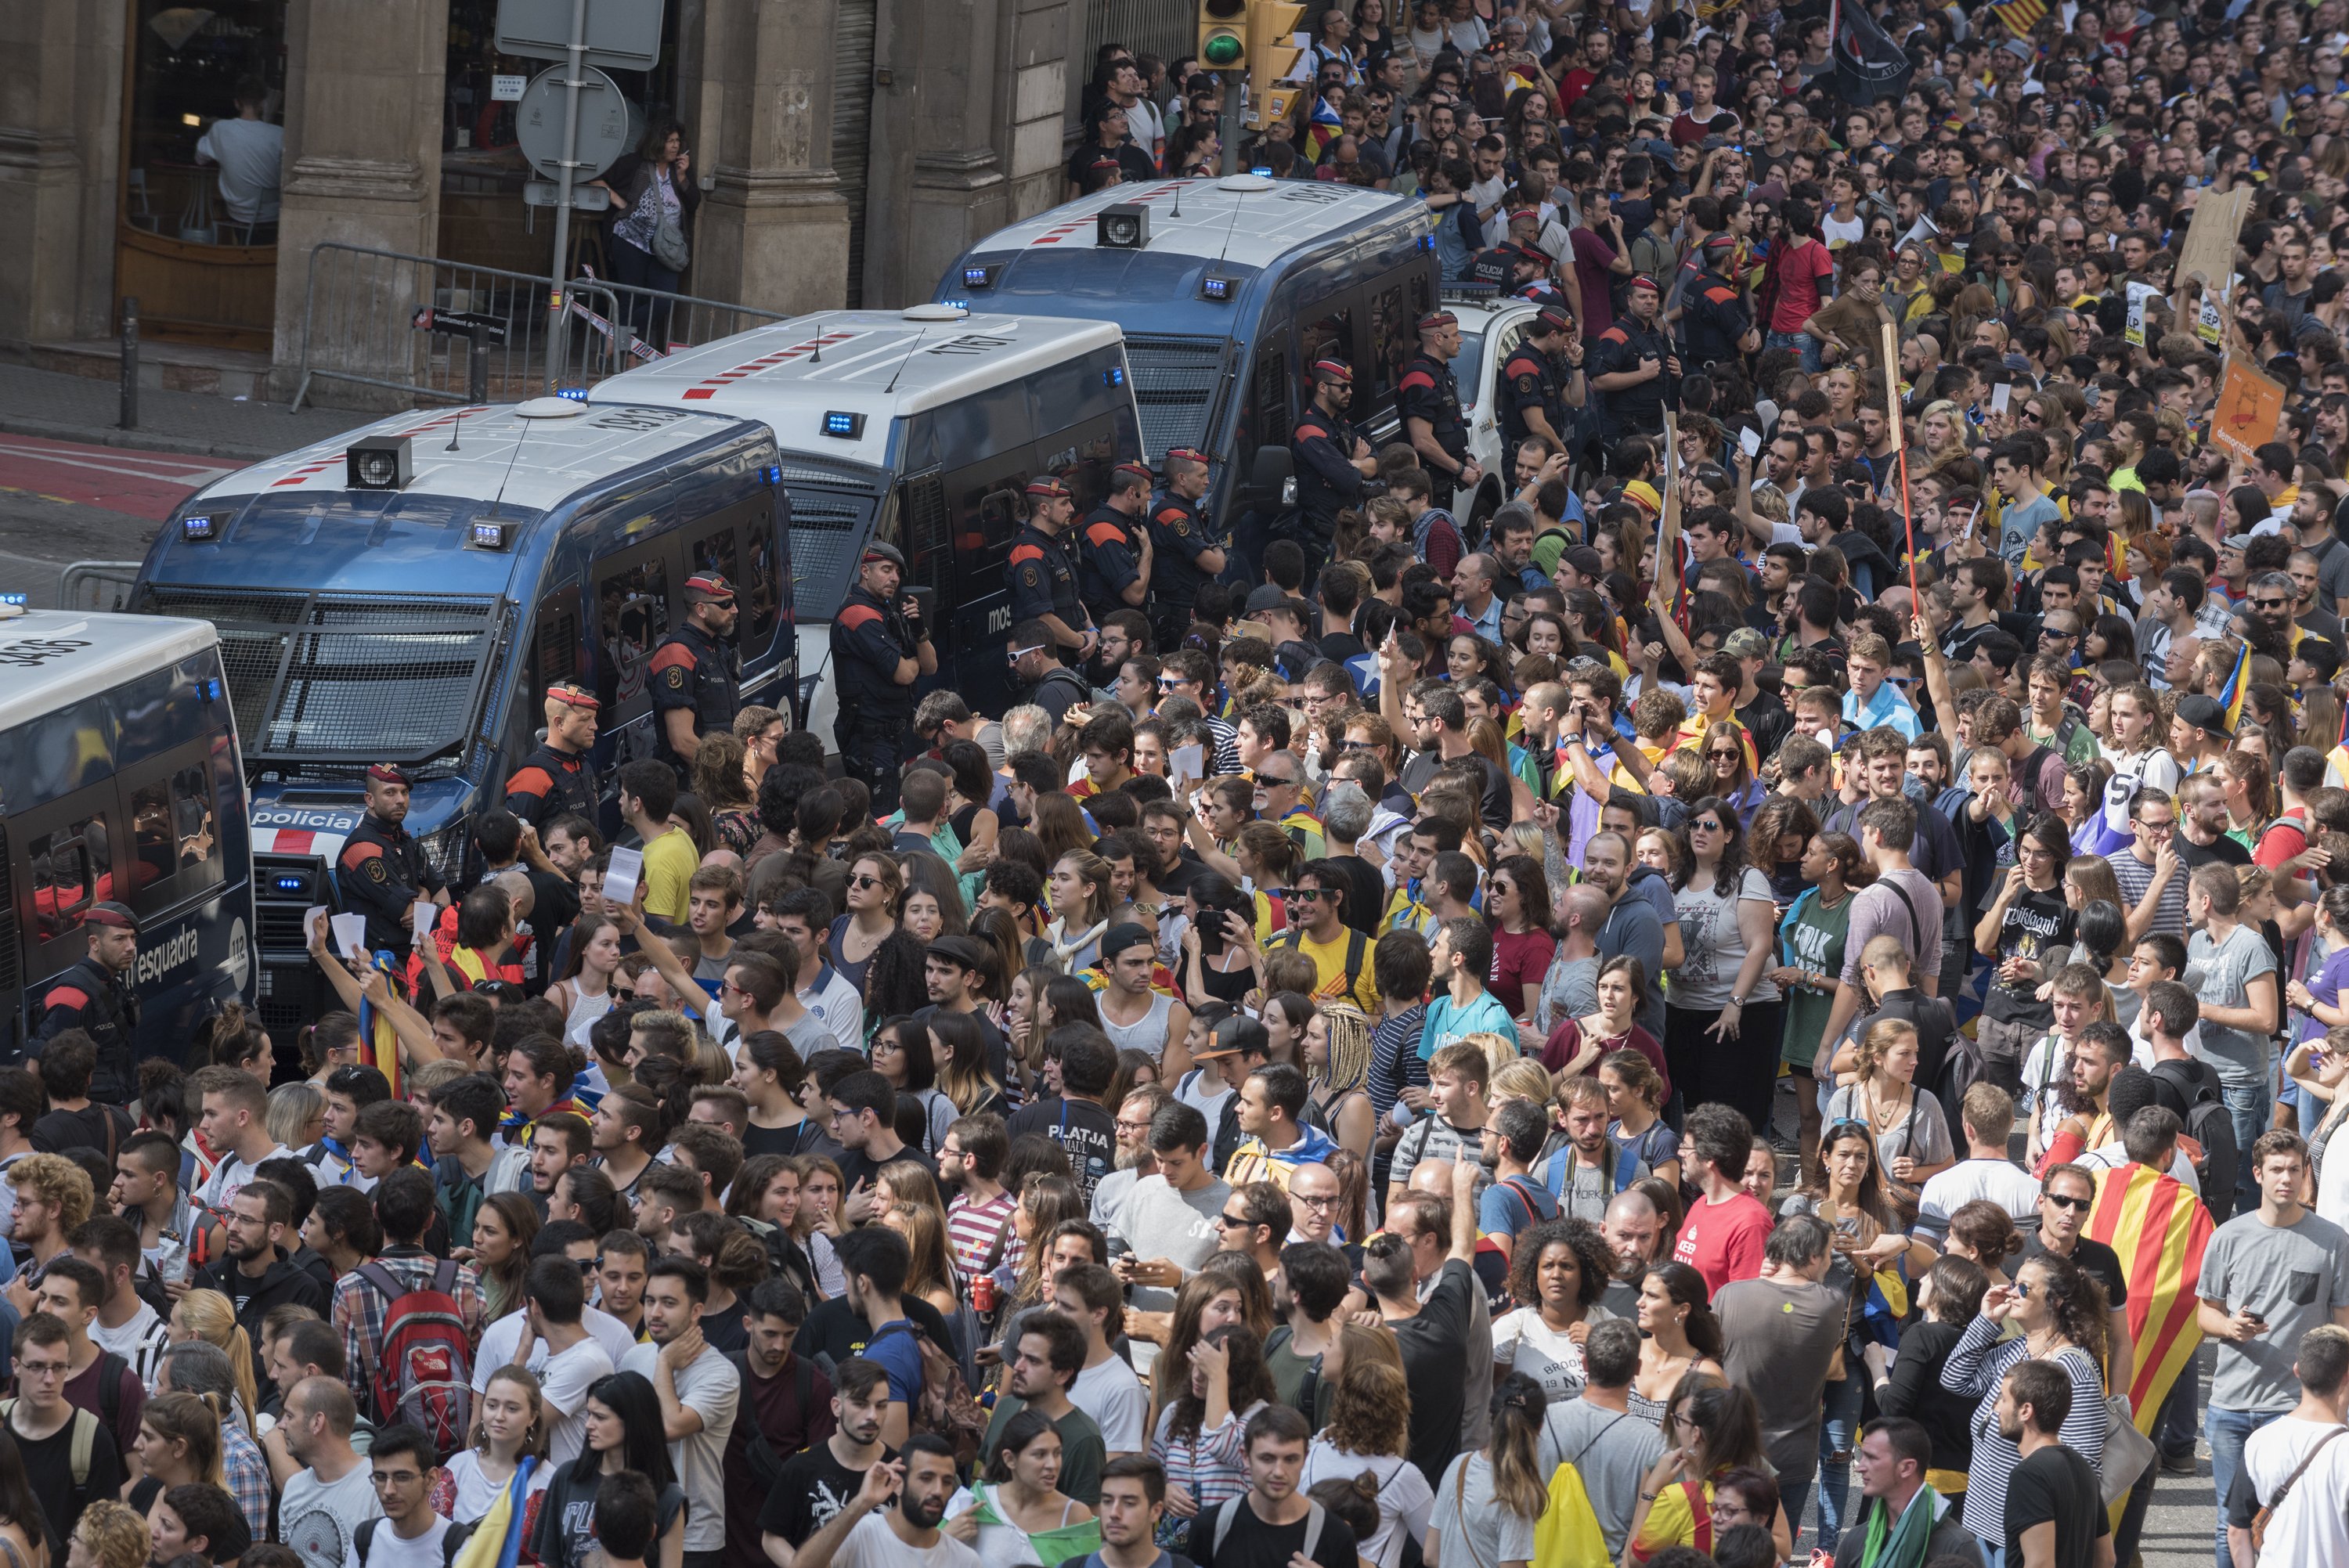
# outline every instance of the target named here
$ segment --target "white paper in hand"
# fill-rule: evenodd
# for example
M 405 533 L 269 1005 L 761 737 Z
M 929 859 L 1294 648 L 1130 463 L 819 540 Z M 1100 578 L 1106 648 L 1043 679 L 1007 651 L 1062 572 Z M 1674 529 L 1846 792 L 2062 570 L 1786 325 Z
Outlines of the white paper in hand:
M 364 915 L 357 913 L 336 913 L 330 917 L 335 946 L 338 953 L 359 964 L 366 963 L 366 923 Z
M 439 915 L 439 907 L 429 901 L 419 900 L 411 908 L 411 925 L 415 939 L 419 944 L 430 937 Z
M 2007 383 L 1999 383 L 1992 387 L 1992 407 L 1993 412 L 2004 412 L 2009 406 L 2012 395 L 2012 386 Z
M 603 894 L 606 902 L 625 907 L 633 906 L 642 872 L 643 856 L 640 850 L 630 848 L 615 848 L 610 854 L 610 861 L 604 882 Z
M 1176 747 L 1171 754 L 1170 764 L 1173 780 L 1178 783 L 1195 781 L 1203 778 L 1204 748 L 1200 744 Z
M 326 929 L 325 923 L 328 912 L 326 906 L 319 905 L 307 908 L 302 920 L 305 942 L 315 940 L 324 934 Z
M 1741 448 L 1745 456 L 1750 459 L 1757 455 L 1761 446 L 1761 438 L 1758 431 L 1750 427 L 1743 427 L 1740 432 L 1740 442 Z

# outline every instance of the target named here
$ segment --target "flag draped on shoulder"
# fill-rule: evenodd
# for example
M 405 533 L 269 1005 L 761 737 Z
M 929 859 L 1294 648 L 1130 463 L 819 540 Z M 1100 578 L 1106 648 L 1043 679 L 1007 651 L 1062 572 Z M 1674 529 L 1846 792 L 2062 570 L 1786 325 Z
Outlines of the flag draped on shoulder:
M 1898 98 L 1906 93 L 1914 67 L 1907 54 L 1879 27 L 1862 0 L 1838 0 L 1832 12 L 1831 30 L 1834 84 L 1837 96 L 1848 104 L 1863 108 L 1883 98 Z
M 2225 723 L 2230 734 L 2240 726 L 2249 682 L 2248 668 L 2248 644 L 2240 648 L 2219 699 L 2225 710 Z
M 2170 1175 L 2135 1163 L 2096 1172 L 2097 1193 L 2083 1234 L 2114 1247 L 2127 1275 L 2127 1316 L 2136 1359 L 2128 1392 L 2137 1429 L 2147 1434 L 2178 1377 L 2189 1374 L 2203 1335 L 2197 1319 L 2199 1272 L 2214 1226 L 2207 1208 L 2185 1185 Z
M 489 1510 L 460 1549 L 452 1568 L 515 1568 L 523 1547 L 531 1479 L 534 1469 L 541 1461 L 534 1456 L 523 1456 L 509 1484 L 497 1492 Z
M 359 1033 L 364 1061 L 383 1072 L 394 1099 L 404 1098 L 401 1068 L 401 1051 L 396 1029 L 383 1011 L 363 998 L 359 1008 Z M 380 951 L 373 955 L 374 966 L 390 975 L 398 973 L 392 954 Z

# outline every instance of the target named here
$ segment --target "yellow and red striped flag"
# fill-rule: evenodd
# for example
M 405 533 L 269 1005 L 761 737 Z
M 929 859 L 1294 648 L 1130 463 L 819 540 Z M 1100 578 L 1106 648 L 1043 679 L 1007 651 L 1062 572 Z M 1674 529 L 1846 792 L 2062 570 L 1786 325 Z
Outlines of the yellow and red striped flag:
M 2193 1357 L 2203 1336 L 2197 1319 L 2199 1271 L 2214 1226 L 2207 1209 L 2189 1189 L 2172 1176 L 2135 1163 L 2096 1172 L 2097 1193 L 2083 1234 L 2114 1247 L 2127 1275 L 2127 1314 L 2135 1360 L 2128 1393 L 2137 1429 L 2149 1436 L 2161 1407 L 2178 1376 L 2190 1374 Z
M 2015 38 L 2025 38 L 2047 14 L 2049 9 L 2046 0 L 2002 0 L 1990 8 Z

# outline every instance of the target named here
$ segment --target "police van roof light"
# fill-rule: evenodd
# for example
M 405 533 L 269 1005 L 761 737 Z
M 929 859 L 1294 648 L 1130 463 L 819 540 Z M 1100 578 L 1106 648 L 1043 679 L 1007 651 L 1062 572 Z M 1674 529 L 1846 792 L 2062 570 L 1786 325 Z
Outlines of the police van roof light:
M 848 439 L 861 439 L 865 425 L 865 416 L 863 412 L 828 411 L 823 416 L 822 433 L 827 437 Z
M 588 397 L 587 389 L 584 387 L 564 387 L 557 389 L 556 396 L 563 398 L 583 402 L 586 401 Z
M 503 521 L 475 521 L 471 524 L 466 548 L 483 551 L 501 552 L 508 548 L 513 525 Z
M 183 541 L 191 543 L 214 542 L 219 535 L 212 517 L 207 515 L 184 517 L 181 523 Z
M 983 290 L 994 287 L 1001 269 L 1001 263 L 965 266 L 962 275 L 966 287 Z
M 1142 249 L 1147 245 L 1149 228 L 1149 207 L 1140 203 L 1123 202 L 1104 207 L 1097 216 L 1097 246 L 1101 248 Z
M 357 490 L 392 490 L 403 489 L 412 477 L 409 438 L 377 436 L 360 438 L 347 449 L 347 488 Z
M 1213 303 L 1227 303 L 1236 297 L 1239 280 L 1231 276 L 1208 273 L 1202 276 L 1199 290 L 1200 297 Z

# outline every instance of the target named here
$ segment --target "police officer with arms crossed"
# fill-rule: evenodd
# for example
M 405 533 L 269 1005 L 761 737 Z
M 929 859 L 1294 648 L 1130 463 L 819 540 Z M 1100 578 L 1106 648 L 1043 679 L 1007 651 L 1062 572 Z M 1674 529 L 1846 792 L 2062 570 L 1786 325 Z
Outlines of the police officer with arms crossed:
M 1760 350 L 1764 337 L 1745 310 L 1742 291 L 1721 270 L 1730 265 L 1737 244 L 1733 237 L 1724 232 L 1709 237 L 1702 247 L 1703 267 L 1684 294 L 1683 325 L 1692 361 L 1703 365 Z
M 1075 507 L 1070 491 L 1061 480 L 1046 475 L 1029 482 L 1025 491 L 1030 514 L 1015 535 L 1009 557 L 1010 616 L 1015 624 L 1033 618 L 1044 622 L 1062 662 L 1080 667 L 1098 645 L 1098 634 L 1079 594 L 1076 572 L 1065 535 Z
M 1564 408 L 1582 407 L 1587 397 L 1583 369 L 1585 353 L 1575 341 L 1573 318 L 1560 306 L 1544 306 L 1536 315 L 1502 370 L 1499 401 L 1505 450 L 1513 452 L 1530 434 L 1547 438 L 1560 451 L 1567 448 Z M 1561 360 L 1566 373 L 1560 377 Z
M 336 878 L 344 909 L 365 916 L 367 946 L 371 951 L 406 952 L 411 941 L 410 908 L 421 899 L 446 907 L 450 900 L 445 882 L 426 858 L 419 844 L 403 827 L 409 808 L 410 779 L 395 766 L 377 763 L 367 772 L 367 815 L 347 841 L 337 862 Z
M 545 724 L 544 739 L 505 782 L 502 808 L 543 835 L 545 825 L 558 816 L 573 812 L 595 822 L 599 806 L 599 787 L 588 758 L 596 737 L 600 705 L 595 694 L 571 682 L 548 687 L 543 709 Z
M 895 810 L 897 800 L 901 738 L 910 727 L 915 709 L 914 686 L 920 677 L 937 671 L 937 655 L 916 599 L 900 592 L 904 565 L 903 554 L 886 542 L 868 543 L 861 558 L 857 583 L 845 596 L 832 628 L 832 654 L 839 690 L 834 730 L 845 774 L 866 784 L 878 816 Z
M 1112 472 L 1108 498 L 1085 517 L 1080 530 L 1081 599 L 1097 626 L 1116 610 L 1143 608 L 1148 599 L 1154 565 L 1152 539 L 1141 517 L 1148 503 L 1152 477 L 1147 468 L 1136 462 L 1120 463 Z
M 1377 461 L 1369 444 L 1343 418 L 1351 397 L 1353 376 L 1350 366 L 1335 359 L 1322 359 L 1312 366 L 1313 400 L 1293 427 L 1292 437 L 1299 507 L 1298 539 L 1306 554 L 1306 582 L 1312 582 L 1325 561 L 1332 542 L 1337 514 L 1341 509 L 1360 503 L 1366 480 L 1377 472 Z
M 1424 469 L 1439 480 L 1436 500 L 1442 505 L 1451 499 L 1440 481 L 1446 477 L 1459 489 L 1475 486 L 1483 471 L 1468 456 L 1468 436 L 1450 362 L 1460 353 L 1461 336 L 1455 315 L 1440 310 L 1421 317 L 1417 325 L 1421 351 L 1406 366 L 1398 389 L 1406 434 Z
M 1169 449 L 1164 459 L 1165 491 L 1152 510 L 1149 529 L 1157 562 L 1154 586 L 1155 596 L 1152 634 L 1161 650 L 1178 648 L 1187 632 L 1199 587 L 1217 578 L 1226 565 L 1226 553 L 1198 506 L 1210 483 L 1210 467 L 1204 454 L 1188 448 Z
M 136 918 L 128 907 L 109 900 L 92 903 L 81 914 L 88 946 L 87 955 L 59 976 L 42 997 L 42 1015 L 36 1039 L 44 1045 L 68 1028 L 85 1031 L 97 1045 L 98 1057 L 88 1093 L 101 1104 L 123 1104 L 137 1098 L 138 1085 L 133 1037 L 140 1020 L 133 979 L 138 935 Z
M 1590 388 L 1599 394 L 1599 428 L 1595 438 L 1604 458 L 1627 435 L 1661 433 L 1667 401 L 1676 397 L 1681 366 L 1673 344 L 1657 319 L 1661 294 L 1653 278 L 1636 274 L 1629 284 L 1628 313 L 1599 335 L 1592 348 Z
M 724 575 L 703 572 L 688 578 L 683 588 L 689 609 L 687 621 L 656 646 L 648 665 L 648 679 L 656 719 L 655 757 L 675 769 L 681 783 L 689 783 L 692 764 L 701 736 L 730 730 L 740 706 L 738 653 L 724 641 L 734 630 L 738 614 L 734 590 Z

